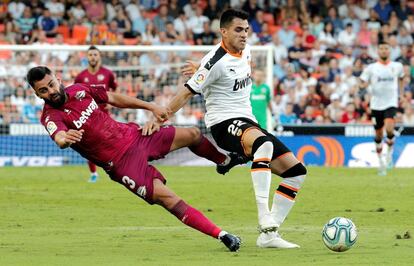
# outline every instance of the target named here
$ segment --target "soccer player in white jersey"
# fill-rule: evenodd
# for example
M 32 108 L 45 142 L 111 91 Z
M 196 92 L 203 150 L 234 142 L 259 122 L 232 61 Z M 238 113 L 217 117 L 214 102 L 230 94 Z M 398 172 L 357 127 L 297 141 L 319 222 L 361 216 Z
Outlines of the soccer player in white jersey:
M 251 168 L 251 173 L 258 211 L 258 217 L 260 234 L 257 240 L 257 246 L 265 248 L 296 248 L 300 246 L 284 240 L 280 237 L 278 230 L 287 216 L 294 204 L 295 198 L 305 179 L 307 169 L 297 159 L 289 149 L 275 137 L 259 126 L 252 112 L 250 101 L 251 85 L 251 59 L 250 48 L 247 41 L 249 27 L 248 20 L 248 14 L 239 10 L 230 9 L 223 12 L 220 21 L 220 30 L 222 37 L 221 43 L 216 45 L 202 60 L 197 70 L 171 101 L 168 106 L 170 115 L 176 112 L 186 104 L 194 94 L 201 94 L 205 97 L 207 111 L 205 115 L 206 126 L 210 129 L 217 144 L 222 148 L 235 154 L 241 155 L 253 161 Z M 283 178 L 274 195 L 271 209 L 269 209 L 269 198 L 272 172 Z M 229 169 L 218 166 L 217 171 L 222 174 L 226 173 Z
M 399 102 L 399 97 L 403 97 L 403 84 L 402 84 L 404 73 L 402 64 L 398 62 L 394 62 L 390 60 L 390 45 L 382 41 L 378 46 L 379 61 L 368 65 L 364 70 L 360 77 L 360 86 L 364 88 L 367 86 L 371 95 L 370 104 L 371 113 L 375 131 L 375 136 L 376 150 L 379 160 L 379 169 L 378 173 L 381 175 L 386 175 L 386 168 L 392 167 L 393 163 L 392 159 L 393 151 L 393 145 L 395 141 L 395 137 L 394 132 L 395 124 L 394 120 Z M 386 133 L 386 144 L 388 146 L 385 163 L 382 157 L 383 141 L 383 132 L 384 124 Z

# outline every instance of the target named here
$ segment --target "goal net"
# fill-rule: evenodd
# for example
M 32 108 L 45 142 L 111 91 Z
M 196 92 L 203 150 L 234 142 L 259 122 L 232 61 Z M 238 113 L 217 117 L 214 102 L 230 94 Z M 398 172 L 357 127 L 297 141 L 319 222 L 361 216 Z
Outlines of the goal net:
M 34 96 L 33 92 L 25 80 L 26 73 L 32 66 L 45 65 L 54 71 L 59 79 L 66 85 L 72 84 L 76 75 L 88 66 L 86 52 L 89 46 L 54 45 L 45 44 L 28 46 L 22 45 L 0 45 L 0 166 L 52 166 L 70 164 L 82 164 L 86 161 L 70 149 L 61 150 L 50 139 L 45 130 L 39 122 L 40 113 L 43 106 L 43 101 Z M 164 105 L 174 96 L 179 86 L 185 83 L 186 79 L 181 75 L 180 70 L 186 60 L 198 61 L 213 47 L 209 46 L 97 46 L 102 54 L 103 65 L 115 72 L 119 92 L 134 97 L 159 104 Z M 187 105 L 170 120 L 171 124 L 178 126 L 198 126 L 204 134 L 209 135 L 204 123 L 204 99 L 200 96 L 194 96 Z M 254 46 L 252 50 L 252 65 L 256 68 L 264 70 L 267 75 L 267 82 L 271 87 L 272 83 L 273 59 L 271 46 Z M 110 108 L 111 115 L 119 122 L 134 122 L 142 125 L 151 118 L 151 113 L 141 110 Z M 206 160 L 195 157 L 186 149 L 182 149 L 155 163 L 174 165 L 201 165 L 208 164 Z

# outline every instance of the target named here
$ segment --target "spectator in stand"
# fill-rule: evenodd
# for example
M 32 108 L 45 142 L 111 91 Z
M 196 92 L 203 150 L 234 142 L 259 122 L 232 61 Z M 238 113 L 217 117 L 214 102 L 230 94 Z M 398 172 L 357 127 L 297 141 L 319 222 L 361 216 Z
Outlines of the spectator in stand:
M 132 25 L 143 18 L 141 14 L 139 0 L 131 0 L 130 2 L 125 8 L 126 13 Z
M 203 23 L 203 32 L 199 35 L 195 42 L 196 42 L 197 45 L 212 45 L 217 43 L 218 42 L 218 38 L 216 33 L 211 30 L 210 23 L 211 22 L 207 21 Z
M 356 35 L 354 31 L 353 30 L 353 24 L 351 23 L 347 23 L 345 29 L 339 32 L 338 37 L 338 43 L 343 46 L 345 46 L 352 47 L 355 43 L 356 39 Z
M 208 0 L 208 2 L 207 6 L 204 10 L 203 15 L 207 17 L 212 21 L 216 19 L 219 19 L 219 17 L 223 9 L 223 7 L 222 3 L 218 3 L 218 1 L 216 0 Z
M 338 11 L 339 17 L 343 19 L 344 18 L 349 17 L 349 13 L 355 8 L 355 0 L 345 0 L 344 3 L 339 6 Z
M 288 51 L 286 47 L 287 46 L 282 45 L 279 37 L 277 33 L 278 32 L 275 32 L 272 37 L 272 43 L 269 43 L 269 45 L 273 47 L 273 51 L 274 59 L 275 64 L 279 65 L 282 63 L 282 59 L 287 59 L 288 55 Z
M 79 21 L 83 19 L 86 15 L 86 13 L 82 6 L 81 2 L 77 2 L 76 4 L 72 6 L 68 12 L 69 20 L 74 21 Z
M 331 103 L 326 107 L 327 114 L 330 120 L 337 123 L 341 121 L 343 112 L 343 108 L 342 108 L 340 96 L 336 93 L 332 93 L 334 94 L 331 94 L 330 99 Z
M 356 43 L 361 46 L 369 46 L 371 43 L 370 38 L 371 32 L 367 27 L 367 23 L 366 21 L 362 21 L 360 26 L 360 30 L 357 32 Z
M 89 20 L 89 21 L 93 22 L 105 19 L 106 15 L 106 8 L 104 2 L 101 0 L 91 0 L 86 4 L 85 5 L 86 15 Z
M 296 34 L 293 30 L 289 29 L 290 23 L 287 21 L 283 21 L 282 27 L 278 32 L 279 39 L 281 40 L 282 44 L 288 48 L 294 45 Z
M 258 34 L 262 32 L 262 28 L 265 23 L 263 16 L 264 14 L 262 10 L 258 10 L 255 15 L 254 19 L 253 19 L 250 21 L 250 25 L 254 33 Z
M 398 4 L 394 6 L 394 11 L 395 11 L 398 18 L 402 21 L 406 20 L 407 19 L 409 14 L 413 14 L 413 10 L 407 5 L 407 0 L 400 0 Z
M 178 17 L 179 15 L 179 13 L 182 9 L 183 8 L 179 5 L 178 0 L 170 0 L 168 4 L 168 16 L 170 16 L 174 19 Z
M 146 25 L 146 29 L 145 32 L 142 33 L 142 39 L 144 44 L 150 44 L 157 43 L 159 42 L 158 31 L 153 22 L 151 21 Z
M 354 11 L 357 18 L 361 21 L 366 21 L 369 17 L 369 9 L 367 6 L 367 1 L 357 1 L 356 5 L 354 5 Z
M 242 10 L 246 11 L 249 15 L 248 21 L 251 21 L 254 17 L 256 13 L 256 12 L 260 10 L 260 8 L 258 5 L 258 1 L 256 0 L 246 0 L 243 5 L 242 8 Z
M 289 47 L 288 50 L 288 56 L 289 62 L 293 64 L 295 67 L 295 69 L 299 69 L 300 65 L 300 58 L 303 58 L 306 54 L 305 55 L 305 50 L 302 46 L 302 41 L 300 36 L 296 36 L 294 40 L 294 42 L 293 46 Z
M 118 9 L 122 9 L 123 7 L 119 0 L 110 0 L 112 1 L 108 1 L 105 6 L 106 16 L 105 20 L 109 23 L 111 21 L 116 17 L 116 12 Z
M 63 20 L 63 17 L 65 13 L 65 5 L 61 2 L 57 0 L 51 0 L 47 2 L 46 1 L 45 7 L 50 11 L 51 17 L 55 19 L 60 22 Z
M 49 10 L 48 9 L 44 9 L 43 11 L 43 15 L 38 18 L 38 28 L 43 31 L 45 32 L 47 37 L 55 37 L 58 25 L 58 21 L 56 19 L 52 18 Z
M 406 103 L 404 107 L 404 112 L 402 116 L 402 121 L 403 125 L 408 126 L 414 126 L 414 114 L 413 107 L 410 103 Z
M 352 28 L 354 33 L 357 34 L 360 30 L 361 24 L 361 20 L 359 20 L 354 11 L 354 9 L 350 9 L 349 12 L 349 16 L 345 18 L 342 21 L 344 26 L 350 23 L 352 24 Z
M 331 22 L 327 22 L 324 26 L 324 30 L 320 33 L 318 38 L 320 42 L 323 49 L 333 48 L 336 47 L 337 43 L 337 41 L 335 37 L 335 33 L 334 30 L 333 25 Z
M 403 26 L 399 28 L 398 37 L 397 35 L 397 40 L 398 44 L 402 46 L 403 45 L 412 45 L 413 43 L 413 38 L 409 33 L 406 27 L 404 26 Z
M 168 15 L 168 5 L 161 5 L 159 8 L 159 13 L 155 16 L 153 21 L 155 26 L 159 32 L 165 32 L 166 28 L 166 26 L 165 26 L 167 22 L 173 22 L 174 20 L 174 18 Z
M 336 7 L 332 6 L 328 9 L 328 17 L 324 19 L 325 26 L 328 22 L 332 24 L 333 30 L 334 35 L 341 31 L 343 28 L 343 24 L 342 19 L 338 17 Z
M 17 42 L 21 44 L 25 44 L 28 43 L 31 38 L 32 32 L 33 31 L 36 20 L 32 15 L 31 11 L 29 7 L 26 7 L 23 12 L 23 16 L 16 20 L 15 21 L 15 29 L 17 36 L 18 41 Z
M 289 103 L 287 103 L 284 111 L 279 116 L 279 120 L 280 124 L 284 125 L 289 124 L 296 124 L 298 118 L 296 114 L 293 111 L 293 105 L 290 101 Z
M 324 28 L 324 24 L 321 20 L 321 17 L 317 14 L 312 17 L 312 21 L 309 24 L 309 30 L 312 35 L 318 38 L 320 34 L 323 30 Z
M 340 122 L 343 123 L 349 123 L 354 124 L 356 123 L 359 116 L 355 109 L 355 106 L 353 102 L 351 102 L 347 104 L 344 112 L 342 115 Z
M 182 9 L 180 12 L 179 10 L 179 14 L 177 18 L 175 18 L 173 22 L 175 30 L 177 30 L 182 37 L 187 40 L 187 34 L 190 30 L 188 26 L 187 27 L 188 21 L 185 13 Z
M 394 61 L 401 56 L 401 49 L 398 43 L 397 39 L 395 35 L 391 35 L 388 40 L 388 42 L 390 46 L 390 58 L 393 62 Z
M 131 23 L 125 14 L 124 9 L 118 9 L 117 12 L 116 16 L 114 20 L 117 24 L 118 32 L 122 34 L 124 37 L 128 38 L 132 38 L 133 36 L 131 30 Z
M 272 40 L 272 34 L 270 33 L 270 29 L 267 23 L 264 23 L 262 27 L 262 32 L 258 34 L 259 40 L 261 45 L 265 45 L 271 42 Z
M 402 63 L 404 65 L 409 65 L 410 63 L 410 57 L 408 53 L 408 46 L 404 45 L 401 45 L 400 48 L 401 48 L 400 50 L 401 54 L 400 55 L 395 61 Z
M 184 11 L 187 18 L 190 18 L 196 15 L 197 1 L 198 0 L 190 0 L 183 8 Z
M 45 7 L 44 3 L 40 0 L 30 0 L 32 1 L 27 1 L 27 6 L 31 8 L 30 9 L 32 13 L 32 14 L 37 20 L 43 13 L 43 9 L 44 11 Z
M 199 6 L 196 7 L 196 12 L 195 16 L 189 18 L 188 22 L 188 26 L 191 30 L 193 35 L 193 39 L 195 43 L 196 41 L 203 32 L 203 26 L 204 22 L 210 22 L 208 18 L 208 17 L 205 16 L 204 17 L 202 8 Z
M 375 6 L 374 6 L 373 10 L 377 13 L 379 18 L 383 23 L 387 23 L 389 21 L 390 15 L 393 10 L 392 6 L 390 5 L 388 0 L 379 0 Z
M 307 107 L 306 105 L 305 111 L 302 115 L 300 119 L 301 123 L 305 124 L 312 123 L 313 123 L 315 119 L 314 116 L 314 108 L 312 106 L 308 105 Z
M 378 14 L 372 9 L 370 9 L 369 13 L 369 17 L 367 21 L 367 26 L 369 30 L 379 30 L 381 27 L 381 23 L 382 23 L 380 19 L 379 18 Z
M 166 30 L 165 35 L 166 33 L 166 38 L 170 40 L 167 42 L 170 42 L 172 44 L 183 44 L 185 40 L 184 36 L 180 35 L 180 33 L 176 30 L 175 29 L 173 23 L 169 21 L 169 22 L 166 23 Z
M 22 118 L 24 123 L 29 123 L 33 124 L 35 123 L 39 123 L 39 120 L 41 111 L 41 107 L 37 105 L 36 104 L 36 100 L 34 96 L 30 96 L 29 98 L 29 102 L 23 105 L 23 113 L 22 111 L 23 116 Z

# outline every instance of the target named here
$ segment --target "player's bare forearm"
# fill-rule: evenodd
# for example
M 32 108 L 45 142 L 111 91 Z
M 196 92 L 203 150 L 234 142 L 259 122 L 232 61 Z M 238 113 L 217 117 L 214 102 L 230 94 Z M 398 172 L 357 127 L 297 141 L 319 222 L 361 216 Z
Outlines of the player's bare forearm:
M 187 88 L 184 86 L 181 87 L 178 92 L 173 98 L 168 105 L 168 116 L 170 116 L 177 112 L 180 109 L 193 97 L 193 93 Z
M 404 80 L 405 79 L 401 78 L 399 80 L 399 95 L 400 99 L 403 99 L 405 97 L 404 92 Z
M 108 103 L 116 107 L 123 108 L 139 109 L 143 109 L 151 111 L 157 119 L 161 121 L 165 121 L 167 117 L 167 108 L 149 102 L 143 101 L 139 99 L 124 95 L 119 93 L 113 92 L 108 92 Z
M 70 145 L 81 141 L 84 131 L 83 129 L 79 130 L 75 130 L 71 129 L 67 131 L 60 131 L 55 135 L 54 139 L 57 145 L 62 149 L 68 148 Z

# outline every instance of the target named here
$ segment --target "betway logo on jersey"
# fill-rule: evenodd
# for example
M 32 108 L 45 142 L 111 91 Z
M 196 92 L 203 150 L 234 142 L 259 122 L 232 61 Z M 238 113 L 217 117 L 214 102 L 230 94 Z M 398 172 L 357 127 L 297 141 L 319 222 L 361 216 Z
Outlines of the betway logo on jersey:
M 237 91 L 242 89 L 246 87 L 251 84 L 252 81 L 251 80 L 250 75 L 247 75 L 247 77 L 243 79 L 240 80 L 236 79 L 233 87 L 233 91 Z
M 77 120 L 73 120 L 73 122 L 77 129 L 81 128 L 82 125 L 85 124 L 93 112 L 94 110 L 98 109 L 98 105 L 95 101 L 93 98 L 91 102 L 85 110 L 81 112 L 81 117 Z

